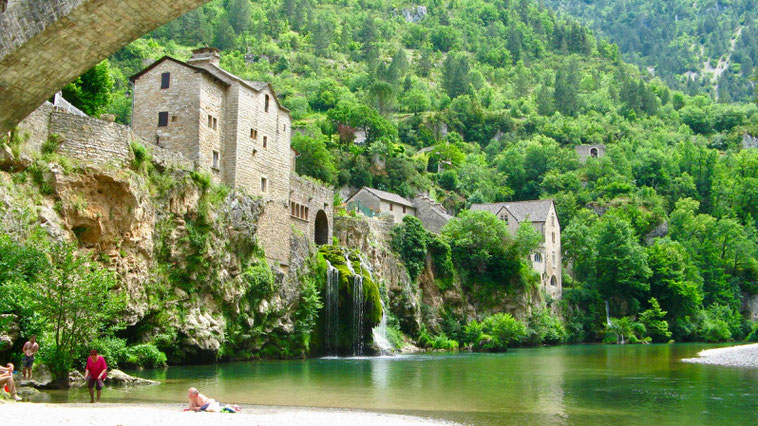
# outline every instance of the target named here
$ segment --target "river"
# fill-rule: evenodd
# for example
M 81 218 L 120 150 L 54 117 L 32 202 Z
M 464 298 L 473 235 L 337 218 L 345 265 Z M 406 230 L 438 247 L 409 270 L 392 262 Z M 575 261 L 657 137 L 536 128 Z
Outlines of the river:
M 680 359 L 695 356 L 700 350 L 717 346 L 701 344 L 672 344 L 668 345 L 584 345 L 541 348 L 518 348 L 503 354 L 439 353 L 372 358 L 334 358 L 285 361 L 244 362 L 199 366 L 173 366 L 165 370 L 147 370 L 128 373 L 161 381 L 162 385 L 129 389 L 106 389 L 103 393 L 103 402 L 184 402 L 187 387 L 196 386 L 205 394 L 227 403 L 347 408 L 410 414 L 476 424 L 542 424 L 546 423 L 641 424 L 758 424 L 758 370 L 683 363 Z M 66 392 L 50 392 L 51 402 L 85 402 L 88 397 L 85 388 Z

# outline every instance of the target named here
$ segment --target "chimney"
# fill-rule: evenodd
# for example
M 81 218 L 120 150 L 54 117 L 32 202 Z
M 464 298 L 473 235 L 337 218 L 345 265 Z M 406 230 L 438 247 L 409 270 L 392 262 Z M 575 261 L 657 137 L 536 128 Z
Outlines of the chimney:
M 186 63 L 197 66 L 205 66 L 209 64 L 219 67 L 220 63 L 220 58 L 219 49 L 211 47 L 202 48 L 196 49 L 192 51 L 192 57 Z

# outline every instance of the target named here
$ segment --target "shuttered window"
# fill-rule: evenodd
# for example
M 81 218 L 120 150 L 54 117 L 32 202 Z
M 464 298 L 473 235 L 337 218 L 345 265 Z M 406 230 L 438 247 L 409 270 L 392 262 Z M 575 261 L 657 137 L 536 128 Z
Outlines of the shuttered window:
M 168 112 L 159 112 L 159 116 L 158 125 L 159 127 L 163 127 L 167 126 L 168 122 Z
M 166 72 L 161 74 L 161 89 L 165 89 L 169 88 L 170 84 L 170 72 Z

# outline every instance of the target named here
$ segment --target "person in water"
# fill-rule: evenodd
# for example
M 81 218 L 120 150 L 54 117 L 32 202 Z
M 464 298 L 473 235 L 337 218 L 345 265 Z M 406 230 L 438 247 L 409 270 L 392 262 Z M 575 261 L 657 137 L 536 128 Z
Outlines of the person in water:
M 240 411 L 242 409 L 237 405 L 228 406 L 217 401 L 202 394 L 195 388 L 191 387 L 188 391 L 189 403 L 189 407 L 183 411 L 208 412 L 227 412 L 232 413 Z
M 33 364 L 35 359 L 35 355 L 39 349 L 39 345 L 36 341 L 36 336 L 32 336 L 30 340 L 25 343 L 22 348 L 23 355 L 24 355 L 22 367 L 22 379 L 32 379 L 32 372 Z
M 13 399 L 19 402 L 21 399 L 16 393 L 15 383 L 13 378 L 14 366 L 12 363 L 8 363 L 6 367 L 0 366 L 0 389 L 7 387 L 7 389 Z
M 95 403 L 94 392 L 93 388 L 95 388 L 97 392 L 97 400 L 99 403 L 101 396 L 101 391 L 104 385 L 104 380 L 106 379 L 107 369 L 107 365 L 104 358 L 98 354 L 97 350 L 92 349 L 87 360 L 85 373 L 84 377 L 87 382 L 87 384 L 91 399 L 91 403 Z

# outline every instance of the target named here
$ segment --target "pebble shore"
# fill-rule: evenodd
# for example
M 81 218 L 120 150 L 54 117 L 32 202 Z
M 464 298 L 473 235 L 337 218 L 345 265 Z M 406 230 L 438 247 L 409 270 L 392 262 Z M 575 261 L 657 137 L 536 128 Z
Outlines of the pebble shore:
M 758 368 L 758 343 L 756 344 L 751 344 L 704 350 L 699 352 L 697 358 L 692 358 L 682 359 L 683 362 L 705 364 L 737 367 L 754 368 Z
M 242 412 L 233 414 L 223 413 L 198 413 L 181 411 L 187 405 L 173 404 L 60 404 L 6 403 L 0 405 L 0 414 L 6 419 L 11 420 L 8 424 L 23 426 L 37 426 L 50 424 L 61 425 L 152 425 L 181 426 L 268 425 L 322 425 L 326 426 L 345 425 L 377 426 L 396 425 L 412 425 L 427 426 L 453 423 L 419 417 L 350 410 L 287 407 L 243 406 Z

